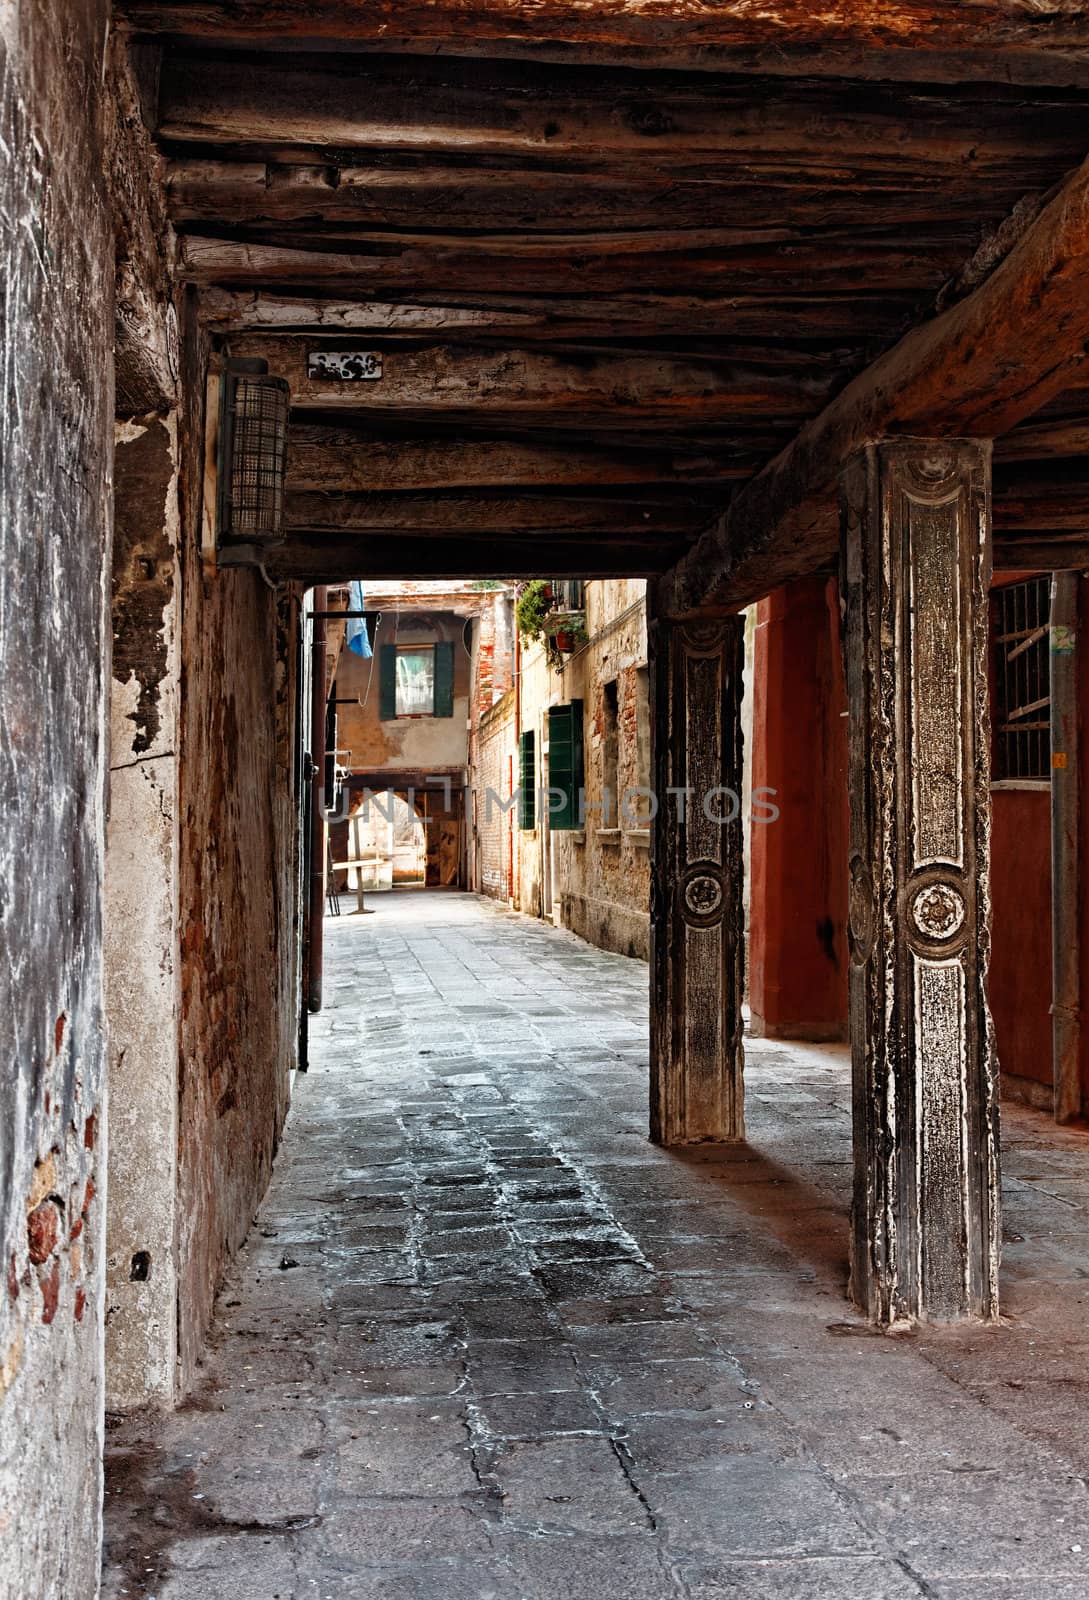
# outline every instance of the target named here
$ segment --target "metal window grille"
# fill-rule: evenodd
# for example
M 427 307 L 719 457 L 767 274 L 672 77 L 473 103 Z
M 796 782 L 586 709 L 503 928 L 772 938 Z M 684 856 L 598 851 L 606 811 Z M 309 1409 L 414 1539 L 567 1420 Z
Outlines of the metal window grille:
M 993 776 L 999 780 L 1050 780 L 1050 578 L 1043 576 L 993 590 L 991 601 L 993 680 Z
M 221 539 L 268 542 L 279 538 L 282 534 L 290 389 L 285 380 L 273 377 L 241 376 L 229 372 L 223 375 L 223 403 L 221 415 L 219 465 L 219 534 Z

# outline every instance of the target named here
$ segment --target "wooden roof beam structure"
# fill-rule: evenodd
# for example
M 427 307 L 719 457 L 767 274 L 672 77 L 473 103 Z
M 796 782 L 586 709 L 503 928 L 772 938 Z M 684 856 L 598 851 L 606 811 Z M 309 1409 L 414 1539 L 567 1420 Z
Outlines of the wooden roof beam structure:
M 313 237 L 303 244 L 187 233 L 180 240 L 179 266 L 182 278 L 199 285 L 384 300 L 426 292 L 434 302 L 451 293 L 486 303 L 497 296 L 640 296 L 653 317 L 654 297 L 679 295 L 695 307 L 703 297 L 797 295 L 801 283 L 818 300 L 840 293 L 886 294 L 902 304 L 905 296 L 928 296 L 964 263 L 967 241 L 956 228 L 913 240 L 822 235 L 799 241 L 739 240 L 724 229 L 701 236 L 651 232 L 576 238 L 490 235 L 464 236 L 357 231 L 352 241 Z M 581 320 L 593 321 L 595 306 L 587 303 Z M 644 317 L 644 331 L 656 327 Z
M 641 446 L 597 445 L 587 441 L 546 443 L 501 437 L 430 433 L 399 435 L 312 426 L 295 421 L 290 430 L 288 446 L 287 494 L 309 491 L 338 491 L 342 493 L 500 489 L 564 490 L 645 485 L 710 485 L 750 478 L 756 466 L 723 446 L 721 452 L 665 448 L 656 440 Z
M 753 474 L 728 456 L 663 448 L 535 442 L 474 436 L 380 435 L 295 423 L 289 435 L 287 497 L 293 523 L 300 526 L 368 526 L 369 509 L 389 504 L 469 506 L 469 515 L 487 516 L 489 528 L 505 512 L 519 516 L 518 497 L 527 504 L 641 506 L 683 505 L 690 517 L 705 511 L 732 481 L 749 479 Z M 1089 468 L 1083 458 L 1064 457 L 1041 462 L 996 459 L 993 478 L 993 517 L 996 534 L 1073 532 L 1089 534 Z
M 301 532 L 331 532 L 354 535 L 362 543 L 369 537 L 410 537 L 427 534 L 435 538 L 493 538 L 500 552 L 508 535 L 574 540 L 581 537 L 617 543 L 630 538 L 637 546 L 681 540 L 706 517 L 710 497 L 695 502 L 691 495 L 659 487 L 625 496 L 617 492 L 595 496 L 513 492 L 478 493 L 462 491 L 434 494 L 406 492 L 347 494 L 332 492 L 294 492 L 285 496 L 284 519 L 292 540 Z
M 371 418 L 459 418 L 479 426 L 488 419 L 507 423 L 531 421 L 553 427 L 597 425 L 617 429 L 718 426 L 749 422 L 765 426 L 807 416 L 826 399 L 837 373 L 803 353 L 791 361 L 779 351 L 762 360 L 760 348 L 729 358 L 677 360 L 653 351 L 565 351 L 562 346 L 489 348 L 418 341 L 397 345 L 363 347 L 382 354 L 382 377 L 373 380 L 337 377 L 333 370 L 314 370 L 312 358 L 352 351 L 354 340 L 334 344 L 293 336 L 232 338 L 231 354 L 267 360 L 270 372 L 288 379 L 294 412 L 364 414 Z
M 1026 84 L 1089 84 L 1089 24 L 1081 9 L 1046 0 L 830 0 L 818 7 L 809 0 L 770 0 L 761 6 L 709 5 L 700 0 L 599 0 L 591 7 L 578 0 L 479 0 L 118 0 L 118 15 L 137 31 L 262 46 L 300 48 L 308 44 L 346 48 L 502 55 L 559 55 L 563 60 L 631 60 L 660 65 L 670 62 L 718 71 L 740 71 L 960 83 L 975 78 Z
M 511 293 L 492 285 L 432 298 L 420 283 L 396 300 L 307 296 L 301 285 L 278 289 L 204 287 L 198 300 L 202 318 L 212 332 L 294 332 L 340 336 L 425 335 L 464 342 L 483 338 L 529 342 L 644 337 L 650 328 L 661 338 L 690 336 L 695 327 L 707 338 L 818 338 L 847 340 L 896 338 L 911 319 L 918 292 L 872 292 L 862 288 L 816 293 L 789 292 L 701 295 L 677 285 L 665 293 L 634 294 L 617 291 L 584 298 Z M 227 272 L 236 273 L 246 251 L 243 273 L 260 272 L 261 260 L 249 246 L 230 245 Z M 207 271 L 201 245 L 195 240 L 190 254 Z
M 838 485 L 844 466 L 866 442 L 892 435 L 994 438 L 1005 434 L 1055 396 L 1084 379 L 1089 327 L 1089 165 L 1087 161 L 1063 187 L 988 278 L 953 308 L 915 329 L 850 383 L 768 466 L 736 493 L 727 511 L 697 542 L 659 585 L 658 608 L 673 617 L 739 609 L 781 584 L 821 569 L 834 560 L 838 544 Z
M 349 186 L 367 187 L 369 168 L 392 163 L 445 167 L 471 161 L 492 166 L 497 187 L 527 179 L 544 193 L 575 177 L 587 185 L 712 182 L 737 189 L 793 186 L 811 192 L 824 179 L 831 189 L 919 188 L 938 179 L 951 186 L 951 203 L 970 184 L 994 183 L 1031 189 L 1043 152 L 1057 174 L 1084 155 L 1084 97 L 1042 92 L 1031 97 L 992 83 L 948 89 L 808 81 L 769 84 L 767 80 L 656 72 L 650 96 L 646 74 L 575 66 L 544 71 L 536 64 L 386 57 L 233 55 L 217 48 L 216 54 L 168 52 L 162 63 L 157 138 L 172 154 L 290 165 L 322 165 L 349 170 Z M 764 234 L 796 234 L 791 207 L 763 219 Z M 462 183 L 473 188 L 473 174 L 462 171 Z M 522 212 L 535 208 L 532 187 Z M 319 179 L 312 200 L 324 201 Z M 864 185 L 851 180 L 864 167 Z
M 195 222 L 207 231 L 260 226 L 278 231 L 343 233 L 353 227 L 416 231 L 424 218 L 430 228 L 459 233 L 508 231 L 526 234 L 721 228 L 725 218 L 738 235 L 800 237 L 816 228 L 846 227 L 856 232 L 878 228 L 947 226 L 955 216 L 978 222 L 979 196 L 971 160 L 962 159 L 954 170 L 943 157 L 944 182 L 935 186 L 922 158 L 919 168 L 880 173 L 868 184 L 847 179 L 842 171 L 777 169 L 770 162 L 738 163 L 664 179 L 656 172 L 653 148 L 640 169 L 613 168 L 589 146 L 570 160 L 460 161 L 439 145 L 431 153 L 380 154 L 353 164 L 312 155 L 308 160 L 227 159 L 197 153 L 166 162 L 167 199 L 171 215 L 180 228 Z M 1012 174 L 987 197 L 1011 210 L 1024 193 L 1024 179 Z
M 684 540 L 664 538 L 660 533 L 565 538 L 550 529 L 542 535 L 521 534 L 503 536 L 436 538 L 434 534 L 365 538 L 315 533 L 293 535 L 281 545 L 258 548 L 246 545 L 219 551 L 219 565 L 260 565 L 270 579 L 314 584 L 360 579 L 403 579 L 408 572 L 413 579 L 532 578 L 543 574 L 586 579 L 615 577 L 619 572 L 632 577 L 652 578 L 660 574 L 684 548 Z

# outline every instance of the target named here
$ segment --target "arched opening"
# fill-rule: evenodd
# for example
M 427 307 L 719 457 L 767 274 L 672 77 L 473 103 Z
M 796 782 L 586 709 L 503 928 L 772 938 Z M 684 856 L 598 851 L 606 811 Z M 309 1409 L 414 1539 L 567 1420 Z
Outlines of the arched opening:
M 353 798 L 343 829 L 348 849 L 344 858 L 333 857 L 334 886 L 351 896 L 402 888 L 422 888 L 426 885 L 427 835 L 421 804 L 412 805 L 394 790 L 388 789 L 377 794 L 368 791 Z

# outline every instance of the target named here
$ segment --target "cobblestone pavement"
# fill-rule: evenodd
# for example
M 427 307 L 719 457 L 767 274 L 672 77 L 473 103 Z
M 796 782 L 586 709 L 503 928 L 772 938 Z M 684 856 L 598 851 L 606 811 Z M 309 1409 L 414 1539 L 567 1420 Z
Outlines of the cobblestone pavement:
M 749 1043 L 749 1144 L 736 1150 L 668 1154 L 646 1142 L 646 968 L 469 896 L 414 893 L 373 898 L 374 914 L 328 922 L 327 999 L 266 1204 L 221 1303 L 201 1389 L 173 1418 L 133 1418 L 109 1430 L 107 1595 L 179 1600 L 719 1600 L 901 1600 L 1085 1600 L 1089 1593 L 1089 1329 L 1089 1174 L 1085 1131 L 1057 1131 L 1037 1113 L 1007 1113 L 1005 1305 L 1013 1321 L 1000 1329 L 887 1338 L 867 1333 L 844 1300 L 850 1091 L 844 1050 Z

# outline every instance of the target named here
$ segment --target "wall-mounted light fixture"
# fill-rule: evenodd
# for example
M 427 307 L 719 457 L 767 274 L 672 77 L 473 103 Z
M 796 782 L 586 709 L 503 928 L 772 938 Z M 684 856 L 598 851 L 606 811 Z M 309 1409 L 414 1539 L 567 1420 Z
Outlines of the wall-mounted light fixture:
M 220 406 L 217 455 L 217 543 L 268 544 L 282 538 L 290 391 L 286 380 L 268 375 L 266 361 L 231 359 L 220 377 Z

